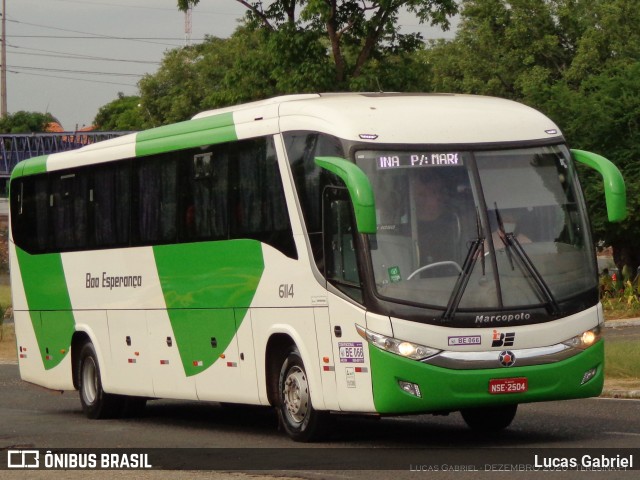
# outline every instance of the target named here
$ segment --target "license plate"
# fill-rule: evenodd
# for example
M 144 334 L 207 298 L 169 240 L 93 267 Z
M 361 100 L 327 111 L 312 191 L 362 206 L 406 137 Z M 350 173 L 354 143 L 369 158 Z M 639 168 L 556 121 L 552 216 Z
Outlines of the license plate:
M 528 391 L 528 379 L 523 377 L 521 378 L 514 378 L 492 379 L 489 382 L 489 394 L 495 394 L 522 393 Z

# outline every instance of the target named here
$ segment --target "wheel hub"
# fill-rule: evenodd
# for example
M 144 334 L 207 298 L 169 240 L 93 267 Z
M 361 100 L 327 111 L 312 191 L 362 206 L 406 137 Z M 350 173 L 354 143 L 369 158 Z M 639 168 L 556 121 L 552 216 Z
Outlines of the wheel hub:
M 296 423 L 302 423 L 308 411 L 309 403 L 308 385 L 305 373 L 299 367 L 295 367 L 290 370 L 284 383 L 283 396 L 283 400 L 289 417 Z
M 91 358 L 87 358 L 83 365 L 82 372 L 82 394 L 84 399 L 87 404 L 92 404 L 96 400 L 97 394 L 97 377 L 96 366 Z

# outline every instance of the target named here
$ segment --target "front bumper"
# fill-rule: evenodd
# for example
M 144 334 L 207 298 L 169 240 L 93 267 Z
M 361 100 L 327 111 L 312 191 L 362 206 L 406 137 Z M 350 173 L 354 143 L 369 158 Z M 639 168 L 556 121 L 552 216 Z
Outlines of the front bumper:
M 430 365 L 398 356 L 370 346 L 370 353 L 374 404 L 378 413 L 387 414 L 420 413 L 454 411 L 464 408 L 592 397 L 600 395 L 604 382 L 604 341 L 600 340 L 591 347 L 567 359 L 542 365 L 469 370 L 457 370 Z M 519 393 L 489 394 L 489 381 L 495 378 L 527 378 L 528 391 Z M 417 397 L 400 388 L 399 381 L 408 382 L 418 385 L 421 396 Z M 581 385 L 585 373 L 591 369 L 596 369 L 595 376 Z

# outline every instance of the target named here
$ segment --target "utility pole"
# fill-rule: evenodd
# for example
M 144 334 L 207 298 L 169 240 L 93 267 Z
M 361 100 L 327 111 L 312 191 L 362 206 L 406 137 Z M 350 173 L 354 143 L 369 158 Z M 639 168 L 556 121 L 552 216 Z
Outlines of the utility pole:
M 2 0 L 1 39 L 1 47 L 0 60 L 1 64 L 0 69 L 0 117 L 5 118 L 7 115 L 7 93 L 6 74 L 7 70 L 6 61 L 6 0 Z
M 185 22 L 184 26 L 185 36 L 185 46 L 189 47 L 191 43 L 192 25 L 192 8 L 190 5 L 185 12 Z

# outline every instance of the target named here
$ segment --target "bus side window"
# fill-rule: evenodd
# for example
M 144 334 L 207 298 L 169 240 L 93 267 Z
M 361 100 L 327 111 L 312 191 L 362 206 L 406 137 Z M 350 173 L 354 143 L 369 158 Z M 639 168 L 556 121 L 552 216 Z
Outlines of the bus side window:
M 324 251 L 326 274 L 327 281 L 361 304 L 363 300 L 355 246 L 356 238 L 356 231 L 352 205 L 345 188 L 327 187 L 324 194 L 323 222 L 324 226 Z
M 318 270 L 323 271 L 322 208 L 322 192 L 324 187 L 328 185 L 336 185 L 338 181 L 335 175 L 317 167 L 314 160 L 318 156 L 330 156 L 345 157 L 344 149 L 339 139 L 330 135 L 309 131 L 296 131 L 283 133 L 288 160 L 290 164 L 293 178 L 303 215 L 311 248 Z
M 88 223 L 89 193 L 87 178 L 86 174 L 82 173 L 69 172 L 60 174 L 52 174 L 49 204 L 51 214 L 53 239 L 55 248 L 65 250 L 84 247 L 87 243 Z
M 269 138 L 259 138 L 237 143 L 230 154 L 230 202 L 231 238 L 250 238 L 269 244 L 290 258 L 298 258 L 287 207 L 273 139 Z
M 137 182 L 134 187 L 137 194 L 137 203 L 134 207 L 135 214 L 133 221 L 137 227 L 135 232 L 138 236 L 133 240 L 141 245 L 157 243 L 168 243 L 176 241 L 177 188 L 176 171 L 177 163 L 174 158 L 152 157 L 141 161 L 137 166 L 136 172 L 137 176 Z
M 125 246 L 129 244 L 130 216 L 130 162 L 124 161 L 96 168 L 94 172 L 91 200 L 93 207 L 93 235 L 96 248 L 106 248 L 116 246 Z

